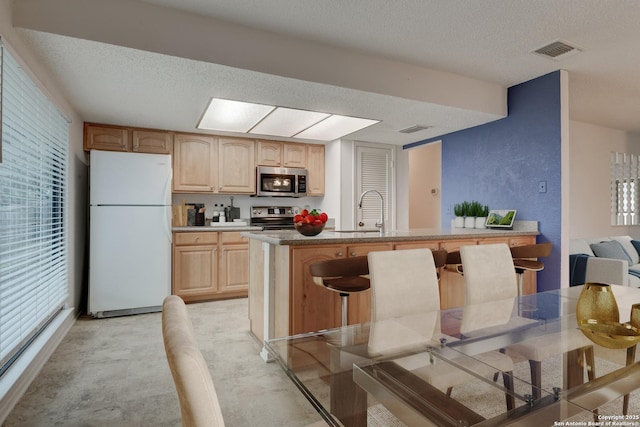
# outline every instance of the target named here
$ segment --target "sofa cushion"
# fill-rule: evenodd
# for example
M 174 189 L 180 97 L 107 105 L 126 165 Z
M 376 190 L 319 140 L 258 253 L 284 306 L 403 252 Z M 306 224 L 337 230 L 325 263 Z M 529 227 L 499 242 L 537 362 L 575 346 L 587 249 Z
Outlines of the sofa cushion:
M 595 256 L 588 242 L 584 239 L 571 239 L 570 244 L 570 254 L 584 254 L 592 256 Z
M 613 240 L 603 241 L 599 243 L 595 243 L 591 244 L 591 248 L 596 256 L 599 257 L 617 259 L 627 261 L 628 264 L 631 264 L 631 260 L 629 256 L 622 246 L 619 241 Z
M 626 252 L 630 259 L 630 265 L 632 265 L 640 263 L 640 256 L 637 249 L 633 246 L 632 239 L 630 236 L 616 236 L 610 238 L 620 243 Z

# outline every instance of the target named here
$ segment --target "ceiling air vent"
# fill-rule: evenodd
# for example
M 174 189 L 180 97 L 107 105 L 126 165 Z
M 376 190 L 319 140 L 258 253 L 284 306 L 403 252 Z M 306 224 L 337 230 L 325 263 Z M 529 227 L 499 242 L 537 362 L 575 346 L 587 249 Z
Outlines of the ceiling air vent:
M 581 50 L 574 46 L 562 41 L 555 41 L 533 51 L 533 53 L 540 55 L 553 60 L 558 60 L 563 59 L 567 57 L 572 56 L 580 52 Z
M 433 126 L 415 125 L 397 131 L 401 133 L 409 134 L 428 129 L 432 127 Z

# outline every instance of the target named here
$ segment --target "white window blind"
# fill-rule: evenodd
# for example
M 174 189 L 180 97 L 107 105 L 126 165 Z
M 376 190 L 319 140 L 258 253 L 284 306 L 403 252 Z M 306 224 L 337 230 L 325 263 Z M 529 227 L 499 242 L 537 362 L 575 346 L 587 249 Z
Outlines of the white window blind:
M 0 44 L 0 52 L 2 56 L 1 76 L 2 161 L 0 165 L 0 375 L 48 322 L 63 306 L 67 297 L 67 243 L 65 222 L 68 131 L 68 122 L 41 91 L 6 48 Z
M 626 153 L 612 152 L 610 157 L 611 213 L 611 225 L 638 225 L 640 222 L 639 209 L 640 211 L 638 179 L 640 178 L 640 156 Z
M 357 146 L 357 191 L 361 194 L 366 191 L 371 190 L 376 190 L 382 195 L 384 202 L 384 218 L 388 228 L 391 222 L 390 209 L 392 198 L 391 160 L 392 154 L 391 149 L 373 147 Z M 380 220 L 380 198 L 374 193 L 370 193 L 365 195 L 362 201 L 362 208 L 358 210 L 357 221 L 364 223 L 366 228 L 373 228 L 374 224 Z

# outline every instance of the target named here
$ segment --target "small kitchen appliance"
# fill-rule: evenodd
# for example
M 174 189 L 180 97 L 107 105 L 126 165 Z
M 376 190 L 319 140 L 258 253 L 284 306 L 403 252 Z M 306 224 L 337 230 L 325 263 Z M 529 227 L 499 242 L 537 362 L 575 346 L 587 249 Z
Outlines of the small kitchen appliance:
M 295 228 L 293 220 L 295 215 L 300 213 L 301 209 L 298 207 L 287 206 L 289 207 L 265 206 L 252 206 L 251 211 L 250 225 L 253 226 L 263 227 L 264 230 L 284 230 L 288 229 L 292 230 Z
M 303 197 L 307 195 L 307 170 L 299 168 L 285 168 L 257 166 L 257 187 L 256 196 L 299 197 Z

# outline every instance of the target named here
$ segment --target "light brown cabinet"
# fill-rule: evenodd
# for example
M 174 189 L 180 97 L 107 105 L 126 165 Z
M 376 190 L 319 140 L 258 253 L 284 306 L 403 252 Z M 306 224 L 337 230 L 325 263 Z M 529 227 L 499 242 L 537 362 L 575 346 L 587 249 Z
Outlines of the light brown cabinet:
M 84 128 L 84 149 L 88 151 L 92 149 L 110 151 L 129 151 L 129 133 L 128 129 L 119 127 L 104 125 L 94 125 L 85 123 Z
M 217 191 L 221 193 L 244 194 L 254 194 L 256 190 L 255 161 L 255 141 L 246 139 L 236 138 L 226 138 L 220 137 L 218 141 L 218 180 L 219 186 Z
M 173 293 L 181 297 L 188 302 L 246 296 L 248 292 L 248 245 L 245 239 L 241 237 L 239 232 L 180 232 L 174 233 L 173 262 Z
M 263 166 L 282 167 L 282 153 L 283 151 L 281 142 L 261 140 L 258 140 L 256 144 L 257 145 L 256 156 L 256 165 Z
M 255 141 L 239 138 L 226 138 L 195 134 L 176 134 L 174 140 L 173 171 L 173 192 L 200 193 L 255 194 Z
M 159 154 L 171 154 L 172 148 L 173 134 L 167 131 L 116 126 L 84 123 L 84 150 L 124 151 Z
M 339 245 L 327 245 L 308 247 L 297 247 L 292 249 L 291 254 L 292 275 L 290 281 L 291 300 L 290 331 L 293 334 L 341 326 L 341 302 L 339 294 L 315 284 L 309 272 L 309 265 L 321 261 L 351 256 L 362 256 L 371 251 L 392 250 L 393 244 L 383 244 Z M 351 294 L 348 298 L 348 324 L 364 323 L 370 320 L 370 291 Z
M 218 150 L 218 142 L 216 138 L 211 136 L 195 134 L 175 134 L 174 139 L 173 168 L 173 192 L 214 192 L 218 185 L 218 175 L 216 170 Z
M 173 143 L 173 137 L 172 133 L 168 132 L 145 130 L 132 130 L 132 152 L 163 154 L 171 154 Z
M 307 168 L 307 144 L 285 143 L 283 145 L 283 157 L 282 166 L 290 168 Z
M 325 149 L 324 145 L 309 144 L 307 148 L 307 168 L 308 172 L 307 185 L 307 194 L 310 196 L 323 196 L 325 192 Z
M 307 148 L 308 144 L 298 143 L 287 143 L 275 141 L 259 140 L 257 144 L 256 164 L 262 166 L 282 167 L 295 168 L 307 168 Z
M 248 288 L 248 276 L 249 254 L 247 239 L 240 236 L 240 232 L 221 232 L 220 269 L 220 291 L 224 293 L 239 292 L 246 296 Z
M 180 296 L 187 302 L 209 299 L 218 292 L 218 256 L 217 233 L 174 233 L 173 262 L 173 294 Z

